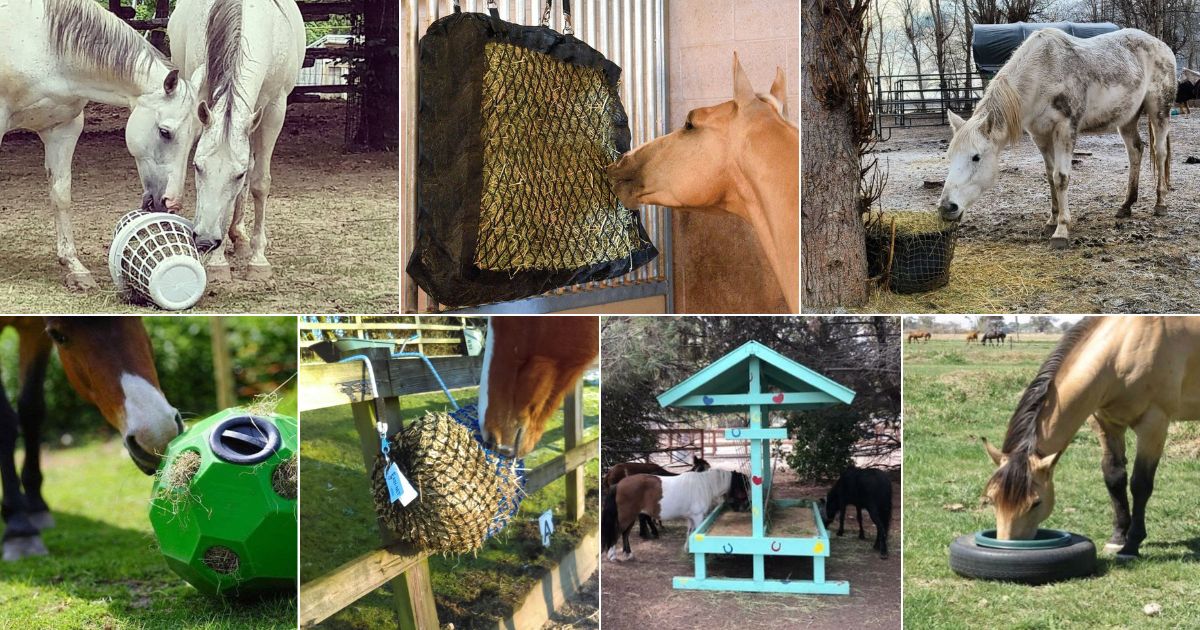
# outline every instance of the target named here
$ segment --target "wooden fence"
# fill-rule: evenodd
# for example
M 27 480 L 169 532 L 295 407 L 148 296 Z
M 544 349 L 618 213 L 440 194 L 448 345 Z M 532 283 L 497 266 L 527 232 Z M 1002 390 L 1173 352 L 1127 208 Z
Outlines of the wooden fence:
M 326 574 L 300 585 L 300 627 L 312 627 L 388 583 L 392 586 L 401 629 L 439 628 L 426 554 L 392 538 L 383 523 L 378 523 L 382 546 L 352 560 Z M 378 450 L 378 434 L 373 423 L 373 411 L 387 425 L 389 436 L 400 429 L 399 396 L 440 390 L 421 360 L 408 358 L 372 361 L 380 405 L 373 400 L 364 362 L 301 364 L 300 369 L 299 408 L 301 412 L 339 405 L 350 404 L 366 470 L 371 470 Z M 582 388 L 579 384 L 564 402 L 565 452 L 526 474 L 526 493 L 534 493 L 563 477 L 566 484 L 567 518 L 578 520 L 585 510 L 584 464 L 598 456 L 598 438 L 583 443 Z M 448 388 L 458 388 L 478 385 L 482 357 L 431 357 Z M 579 566 L 598 561 L 594 536 L 587 536 L 578 551 L 564 560 L 563 565 Z M 566 595 L 559 590 L 546 596 L 557 601 L 543 602 L 538 589 L 531 593 L 524 608 L 552 609 Z M 411 330 L 421 328 L 401 328 L 396 324 L 359 323 L 359 331 L 371 331 L 382 325 L 392 329 Z M 300 329 L 321 330 L 330 324 L 347 331 L 347 325 L 303 322 Z M 524 626 L 511 618 L 500 627 Z
M 307 347 L 323 340 L 326 336 L 392 340 L 399 346 L 414 334 L 418 337 L 406 345 L 407 350 L 424 353 L 439 346 L 443 349 L 433 354 L 444 356 L 460 354 L 447 346 L 463 344 L 464 329 L 486 326 L 482 318 L 440 316 L 435 318 L 414 315 L 408 316 L 389 317 L 392 321 L 370 321 L 377 318 L 358 316 L 338 316 L 348 321 L 305 321 L 301 323 L 300 347 Z M 455 324 L 431 323 L 431 319 L 439 321 L 455 321 Z M 440 333 L 436 336 L 426 335 L 428 332 Z

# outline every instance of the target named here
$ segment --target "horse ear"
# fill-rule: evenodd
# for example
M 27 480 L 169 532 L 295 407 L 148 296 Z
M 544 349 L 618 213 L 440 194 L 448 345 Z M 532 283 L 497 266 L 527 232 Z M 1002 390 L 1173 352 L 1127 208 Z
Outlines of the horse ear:
M 209 106 L 207 102 L 202 100 L 198 103 L 197 110 L 197 114 L 201 123 L 205 126 L 209 125 L 211 119 Z
M 1001 466 L 1004 455 L 1000 450 L 991 445 L 985 437 L 981 437 L 982 442 L 985 450 L 996 466 Z
M 966 121 L 952 111 L 947 109 L 948 118 L 953 132 L 957 132 L 963 125 Z
M 1063 451 L 1044 457 L 1040 457 L 1035 454 L 1031 456 L 1031 462 L 1033 470 L 1042 471 L 1051 471 L 1059 459 Z
M 169 97 L 176 89 L 178 84 L 179 72 L 177 69 L 172 69 L 165 78 L 163 86 L 164 87 L 164 91 Z
M 780 114 L 786 117 L 787 113 L 787 92 L 786 79 L 782 68 L 777 66 L 775 78 L 770 89 L 770 93 L 780 105 L 781 109 Z
M 733 71 L 735 102 L 740 105 L 745 105 L 757 100 L 757 96 L 741 64 L 736 52 L 735 51 Z

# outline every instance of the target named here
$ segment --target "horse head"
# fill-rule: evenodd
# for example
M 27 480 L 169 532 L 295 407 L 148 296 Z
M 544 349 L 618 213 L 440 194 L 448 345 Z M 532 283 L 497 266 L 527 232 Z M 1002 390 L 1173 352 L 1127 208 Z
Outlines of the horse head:
M 749 490 L 750 481 L 748 477 L 742 473 L 735 471 L 731 472 L 730 486 L 726 496 L 725 503 L 732 510 L 741 512 L 748 510 L 750 505 Z
M 196 109 L 201 128 L 194 158 L 194 167 L 196 179 L 196 207 L 194 229 L 197 247 L 203 254 L 216 248 L 221 244 L 233 221 L 234 210 L 239 198 L 246 192 L 254 158 L 251 148 L 251 136 L 261 122 L 262 109 L 252 112 L 241 104 L 231 88 L 212 103 L 202 99 Z
M 138 468 L 147 474 L 154 473 L 169 442 L 183 431 L 183 425 L 177 410 L 168 403 L 160 388 L 150 340 L 140 319 L 129 317 L 46 317 L 46 332 L 57 348 L 60 361 L 71 385 L 83 398 L 97 407 L 109 423 L 122 435 L 129 454 Z
M 983 443 L 987 454 L 998 468 L 987 483 L 985 493 L 995 509 L 996 519 L 996 537 L 1001 540 L 1014 540 L 1031 539 L 1035 536 L 1039 526 L 1053 511 L 1055 500 L 1053 471 L 1062 452 L 1043 457 L 1034 452 L 1018 451 L 1011 454 L 1003 453 L 984 439 Z
M 944 220 L 957 221 L 983 194 L 995 185 L 999 171 L 999 154 L 1003 148 L 1018 141 L 1022 130 L 1019 97 L 1006 80 L 998 79 L 992 82 L 970 120 L 965 120 L 948 110 L 947 114 L 953 134 L 947 152 L 949 167 L 938 205 L 939 213 Z
M 196 122 L 193 114 L 197 99 L 195 82 L 180 78 L 178 70 L 171 69 L 160 87 L 141 95 L 133 101 L 125 132 L 126 147 L 135 160 L 143 190 L 142 208 L 149 211 L 178 213 L 182 208 L 187 172 L 187 161 L 196 135 Z
M 693 460 L 693 464 L 690 470 L 694 472 L 703 472 L 708 470 L 712 467 L 706 460 L 698 456 L 694 456 Z

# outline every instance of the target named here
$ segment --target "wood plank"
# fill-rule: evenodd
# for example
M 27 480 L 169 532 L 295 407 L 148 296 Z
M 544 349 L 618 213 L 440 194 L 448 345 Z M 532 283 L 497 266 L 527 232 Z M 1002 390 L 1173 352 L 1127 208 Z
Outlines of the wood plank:
M 428 555 L 416 551 L 406 544 L 398 543 L 385 548 L 373 550 L 348 562 L 324 575 L 301 585 L 299 622 L 301 627 L 310 627 L 324 620 L 408 570 L 416 568 Z
M 594 529 L 583 538 L 578 546 L 543 576 L 541 582 L 530 591 L 522 603 L 518 605 L 512 617 L 497 623 L 496 630 L 521 630 L 529 628 L 541 628 L 548 620 L 550 615 L 567 599 L 574 596 L 596 570 L 599 563 L 598 529 Z
M 397 359 L 389 362 L 389 380 L 393 385 L 392 392 L 396 395 L 404 395 L 440 391 L 440 387 L 436 379 L 422 360 L 415 359 Z M 447 386 L 452 389 L 477 386 L 481 379 L 483 357 L 454 356 L 456 357 L 436 357 L 430 359 Z
M 461 330 L 464 326 L 441 324 L 427 324 L 376 322 L 356 323 L 340 322 L 302 322 L 300 326 L 302 330 L 404 330 L 421 330 L 454 331 Z
M 423 630 L 429 628 L 440 628 L 432 586 L 431 576 L 427 558 L 395 580 L 394 596 L 399 614 L 400 629 L 405 630 Z
M 299 369 L 298 407 L 301 412 L 353 403 L 371 399 L 370 389 L 363 363 L 359 361 L 347 363 L 324 363 L 302 364 Z M 386 362 L 375 362 L 376 377 L 379 387 L 380 396 L 391 395 L 387 371 Z
M 565 443 L 564 450 L 567 452 L 576 447 L 583 437 L 583 420 L 584 416 L 582 382 L 579 382 L 566 398 L 564 402 L 564 433 Z M 578 521 L 585 512 L 585 499 L 586 495 L 584 473 L 583 466 L 568 471 L 564 476 L 564 481 L 566 488 L 565 498 L 568 518 L 573 521 Z
M 589 441 L 539 466 L 527 474 L 525 490 L 527 494 L 532 494 L 540 490 L 564 475 L 569 471 L 578 468 L 591 459 L 599 457 L 599 438 Z

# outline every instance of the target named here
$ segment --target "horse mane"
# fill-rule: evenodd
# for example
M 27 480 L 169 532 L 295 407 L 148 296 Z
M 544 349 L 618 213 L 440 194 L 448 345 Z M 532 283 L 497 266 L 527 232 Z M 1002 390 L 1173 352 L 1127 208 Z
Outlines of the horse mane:
M 236 82 L 239 76 L 244 55 L 241 45 L 243 21 L 243 3 L 239 0 L 216 0 L 211 9 L 205 29 L 207 51 L 205 85 L 205 98 L 210 108 L 216 107 L 221 98 L 225 96 L 229 97 L 223 114 L 228 121 L 232 116 L 232 99 L 236 92 Z
M 80 68 L 117 81 L 134 82 L 139 71 L 149 70 L 156 61 L 170 65 L 166 57 L 133 29 L 91 0 L 43 0 L 50 43 L 55 53 Z
M 1054 350 L 1041 366 L 1037 374 L 1024 392 L 1010 421 L 1001 450 L 1008 458 L 1004 465 L 997 469 L 988 482 L 988 487 L 996 490 L 993 500 L 997 507 L 1007 510 L 1017 510 L 1027 508 L 1032 501 L 1032 473 L 1028 459 L 1036 453 L 1038 434 L 1038 420 L 1050 394 L 1054 379 L 1060 370 L 1065 359 L 1077 346 L 1087 338 L 1100 322 L 1100 318 L 1090 317 L 1082 320 L 1067 331 Z
M 969 123 L 987 124 L 982 130 L 985 135 L 992 136 L 992 131 L 998 124 L 1004 128 L 1004 134 L 1000 139 L 1000 148 L 1018 143 L 1022 134 L 1020 97 L 1002 73 L 998 73 L 986 89 L 983 95 L 977 104 Z M 955 133 L 953 141 L 968 135 Z
M 681 484 L 689 502 L 698 498 L 709 505 L 718 497 L 727 493 L 731 484 L 732 472 L 718 469 L 711 469 L 703 472 L 685 472 L 680 474 L 678 478 L 686 479 L 687 483 Z

